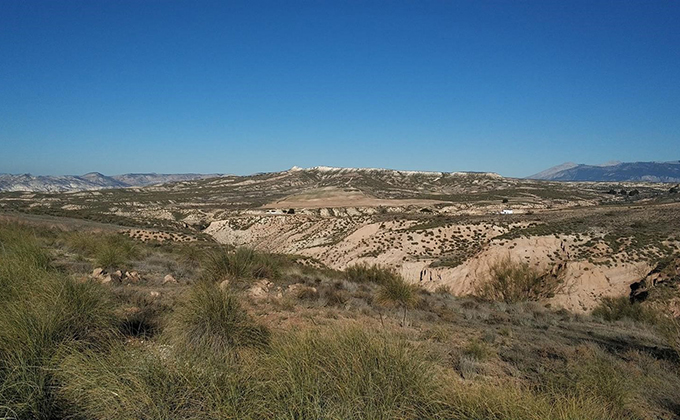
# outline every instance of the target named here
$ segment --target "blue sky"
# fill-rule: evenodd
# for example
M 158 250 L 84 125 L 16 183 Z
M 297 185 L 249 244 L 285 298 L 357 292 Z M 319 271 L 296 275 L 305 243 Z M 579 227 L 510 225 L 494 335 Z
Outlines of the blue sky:
M 214 172 L 244 174 L 318 165 L 452 171 L 494 171 L 506 176 L 526 176 L 565 161 L 594 164 L 609 161 L 680 160 L 680 2 L 676 1 L 277 1 L 69 1 L 3 0 L 0 4 L 0 173 L 79 174 L 91 171 L 113 174 L 132 172 Z

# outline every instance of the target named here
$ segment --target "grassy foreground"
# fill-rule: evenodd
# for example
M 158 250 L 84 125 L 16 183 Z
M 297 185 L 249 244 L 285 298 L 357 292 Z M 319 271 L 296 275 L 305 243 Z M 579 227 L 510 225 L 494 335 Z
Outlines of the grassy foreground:
M 680 381 L 678 356 L 645 317 L 608 316 L 604 319 L 550 310 L 534 302 L 507 303 L 453 297 L 443 291 L 434 295 L 403 284 L 395 274 L 376 267 L 353 267 L 347 274 L 312 268 L 284 256 L 271 256 L 243 250 L 204 249 L 200 251 L 147 245 L 101 234 L 101 240 L 89 240 L 79 234 L 4 223 L 0 227 L 0 418 L 39 419 L 204 419 L 208 418 L 373 419 L 667 419 L 680 418 Z M 86 276 L 94 266 L 106 264 L 125 270 L 161 268 L 184 280 L 172 285 L 150 280 L 128 285 L 102 284 Z M 251 290 L 267 278 L 282 289 L 281 298 L 273 292 L 254 298 Z

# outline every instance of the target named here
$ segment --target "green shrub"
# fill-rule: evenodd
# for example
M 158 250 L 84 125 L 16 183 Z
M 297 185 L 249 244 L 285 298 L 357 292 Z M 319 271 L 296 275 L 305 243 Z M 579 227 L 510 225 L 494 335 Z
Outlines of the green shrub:
M 491 266 L 489 277 L 477 291 L 478 295 L 485 299 L 510 303 L 525 301 L 534 301 L 553 296 L 559 288 L 560 279 L 552 276 L 547 273 L 543 273 L 524 262 L 514 262 L 508 256 Z
M 174 344 L 191 351 L 206 350 L 216 354 L 224 353 L 234 348 L 247 346 L 262 347 L 268 344 L 270 337 L 270 332 L 266 327 L 257 325 L 241 307 L 235 295 L 231 292 L 224 290 L 217 285 L 206 281 L 200 281 L 193 286 L 173 314 L 168 327 L 168 336 Z

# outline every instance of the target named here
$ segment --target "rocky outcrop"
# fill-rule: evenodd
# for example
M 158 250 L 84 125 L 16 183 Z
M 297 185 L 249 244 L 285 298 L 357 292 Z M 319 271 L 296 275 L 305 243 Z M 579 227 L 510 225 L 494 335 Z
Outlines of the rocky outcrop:
M 163 285 L 170 284 L 176 284 L 178 283 L 176 279 L 171 274 L 167 274 L 163 279 L 162 283 Z
M 137 271 L 127 271 L 126 270 L 124 274 L 121 270 L 108 271 L 100 267 L 96 267 L 93 271 L 89 277 L 104 284 L 117 283 L 124 283 L 126 284 L 137 283 L 141 281 L 141 277 Z

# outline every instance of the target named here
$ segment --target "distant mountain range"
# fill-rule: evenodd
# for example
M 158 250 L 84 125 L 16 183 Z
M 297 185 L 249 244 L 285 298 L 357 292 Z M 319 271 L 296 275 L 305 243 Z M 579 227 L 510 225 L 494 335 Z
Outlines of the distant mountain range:
M 221 176 L 221 174 L 158 174 L 154 173 L 136 174 L 127 174 L 111 176 L 107 176 L 97 172 L 93 172 L 78 176 L 69 175 L 61 176 L 35 176 L 28 174 L 13 175 L 9 174 L 0 174 L 0 191 L 58 192 L 92 190 L 114 188 L 139 187 L 163 184 L 173 182 L 196 180 Z
M 29 192 L 61 192 L 150 186 L 183 181 L 189 181 L 226 176 L 222 174 L 172 174 L 136 173 L 108 176 L 95 172 L 82 175 L 46 176 L 0 174 L 0 192 L 24 191 Z M 637 181 L 650 182 L 680 182 L 680 160 L 669 162 L 611 162 L 600 165 L 590 165 L 567 163 L 548 169 L 526 178 L 537 180 L 566 181 L 594 181 L 617 182 Z M 439 182 L 460 182 L 461 177 L 479 177 L 499 180 L 504 178 L 494 173 L 457 173 L 410 171 L 401 171 L 373 168 L 336 168 L 321 166 L 305 169 L 295 167 L 288 171 L 274 174 L 290 174 L 299 173 L 312 174 L 318 178 L 317 182 L 323 184 L 325 179 L 346 182 L 373 184 L 388 183 L 395 179 L 401 179 L 401 183 L 433 177 Z M 256 174 L 251 176 L 257 179 L 268 174 Z
M 592 181 L 615 182 L 680 182 L 680 161 L 671 161 L 667 162 L 610 162 L 600 165 L 590 165 L 571 163 L 571 162 L 556 166 L 528 177 L 529 179 L 559 181 Z

